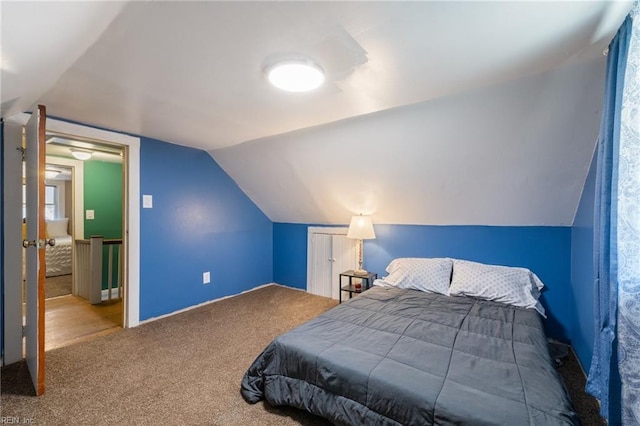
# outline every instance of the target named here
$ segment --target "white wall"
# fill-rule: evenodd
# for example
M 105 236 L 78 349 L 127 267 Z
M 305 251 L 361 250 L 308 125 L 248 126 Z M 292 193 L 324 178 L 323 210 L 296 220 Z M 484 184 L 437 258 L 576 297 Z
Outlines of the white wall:
M 269 138 L 209 152 L 272 221 L 298 223 L 346 223 L 353 213 L 373 213 L 376 223 L 448 225 L 571 225 L 588 168 L 599 126 L 605 67 L 604 58 L 592 62 L 569 66 L 542 74 L 484 89 Z

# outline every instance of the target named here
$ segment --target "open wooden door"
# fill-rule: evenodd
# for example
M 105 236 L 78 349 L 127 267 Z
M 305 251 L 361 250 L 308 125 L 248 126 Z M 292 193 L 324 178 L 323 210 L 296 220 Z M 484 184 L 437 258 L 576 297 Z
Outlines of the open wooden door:
M 28 367 L 37 396 L 44 393 L 45 357 L 44 349 L 45 291 L 45 250 L 47 242 L 45 224 L 45 126 L 46 112 L 45 107 L 39 105 L 25 126 L 26 198 L 26 240 L 22 242 L 26 250 L 26 319 L 24 332 L 26 343 L 26 358 Z

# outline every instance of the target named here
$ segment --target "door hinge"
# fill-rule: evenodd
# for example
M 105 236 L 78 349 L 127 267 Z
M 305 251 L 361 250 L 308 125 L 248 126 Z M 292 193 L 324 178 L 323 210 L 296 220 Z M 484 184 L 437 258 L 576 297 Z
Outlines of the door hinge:
M 26 335 L 26 325 L 23 325 L 22 328 L 22 337 L 25 337 Z
M 21 161 L 24 162 L 25 162 L 25 160 L 26 148 L 22 147 L 18 147 L 20 148 L 15 148 L 21 152 Z

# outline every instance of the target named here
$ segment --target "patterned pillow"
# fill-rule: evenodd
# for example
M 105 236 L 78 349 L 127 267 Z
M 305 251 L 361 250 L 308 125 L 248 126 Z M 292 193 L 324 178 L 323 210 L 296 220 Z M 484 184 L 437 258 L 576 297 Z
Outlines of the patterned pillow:
M 390 286 L 395 286 L 399 288 L 420 290 L 426 292 L 448 295 L 453 261 L 448 258 L 399 258 L 392 261 L 385 270 L 390 274 L 381 280 L 377 285 Z
M 451 285 L 449 291 L 449 295 L 471 296 L 527 308 L 534 308 L 545 317 L 545 310 L 538 300 L 540 293 L 544 285 L 534 273 L 525 268 L 490 265 L 455 259 L 453 263 L 453 273 Z

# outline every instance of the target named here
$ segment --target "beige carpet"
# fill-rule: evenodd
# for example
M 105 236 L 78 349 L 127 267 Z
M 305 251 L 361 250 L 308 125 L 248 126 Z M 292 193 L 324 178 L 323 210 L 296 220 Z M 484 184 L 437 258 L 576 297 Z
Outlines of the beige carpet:
M 335 301 L 279 286 L 269 286 L 183 313 L 89 341 L 47 352 L 46 393 L 38 398 L 33 396 L 24 362 L 1 368 L 1 415 L 33 420 L 34 425 L 178 425 L 328 425 L 325 420 L 292 408 L 271 407 L 264 403 L 249 405 L 242 398 L 239 391 L 243 374 L 254 359 L 274 337 L 334 306 Z M 584 424 L 596 424 L 597 414 L 589 413 L 585 416 L 582 404 L 593 406 L 594 400 L 586 396 L 578 387 L 569 385 L 569 389 L 578 409 Z M 566 370 L 580 373 L 576 362 L 567 364 L 560 370 L 566 380 L 574 380 Z
M 274 409 L 262 403 L 250 405 L 243 400 L 239 392 L 242 376 L 251 363 L 274 337 L 334 306 L 336 301 L 277 286 L 269 286 L 242 295 L 83 343 L 46 352 L 46 393 L 38 398 L 24 394 L 33 392 L 25 381 L 24 363 L 2 368 L 2 415 L 31 419 L 38 425 L 169 425 L 327 424 L 324 420 L 294 409 Z

